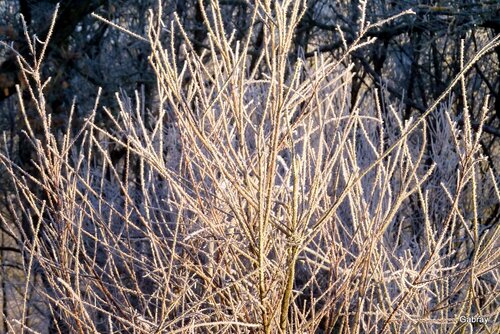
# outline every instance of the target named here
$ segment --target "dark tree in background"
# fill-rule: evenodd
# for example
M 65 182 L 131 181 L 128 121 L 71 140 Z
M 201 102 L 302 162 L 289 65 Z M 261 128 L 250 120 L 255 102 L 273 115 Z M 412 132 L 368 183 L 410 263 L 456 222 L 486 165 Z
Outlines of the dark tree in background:
M 91 110 L 99 88 L 104 92 L 100 102 L 112 111 L 117 107 L 115 92 L 121 91 L 123 95 L 132 95 L 135 90 L 144 91 L 148 110 L 155 110 L 156 81 L 149 61 L 150 47 L 145 41 L 121 31 L 108 23 L 124 27 L 140 36 L 147 37 L 149 9 L 159 7 L 155 0 L 59 0 L 4 0 L 0 4 L 0 131 L 5 133 L 7 153 L 18 164 L 37 177 L 32 165 L 31 148 L 23 133 L 27 128 L 18 112 L 17 84 L 20 88 L 21 96 L 28 97 L 27 85 L 19 70 L 17 55 L 30 59 L 21 21 L 21 13 L 26 23 L 29 34 L 39 36 L 35 43 L 45 39 L 56 3 L 60 3 L 59 13 L 42 72 L 52 78 L 46 89 L 47 109 L 52 115 L 54 128 L 78 130 L 87 112 Z M 500 33 L 500 0 L 435 1 L 431 0 L 374 0 L 367 2 L 366 21 L 377 22 L 408 9 L 413 9 L 416 15 L 403 17 L 368 32 L 366 37 L 377 37 L 376 42 L 356 52 L 346 61 L 354 64 L 355 77 L 350 88 L 350 105 L 362 104 L 366 94 L 374 94 L 368 89 L 375 84 L 382 98 L 400 102 L 405 105 L 403 121 L 421 115 L 444 90 L 460 70 L 460 51 L 462 43 L 466 60 L 478 51 L 486 41 Z M 309 0 L 308 8 L 297 29 L 294 41 L 293 61 L 310 58 L 318 54 L 336 58 L 343 51 L 344 43 L 350 44 L 360 34 L 355 28 L 361 12 L 357 1 Z M 477 130 L 479 116 L 487 94 L 490 98 L 485 122 L 482 126 L 485 133 L 481 143 L 489 165 L 499 179 L 500 172 L 500 46 L 477 63 L 467 74 L 466 94 L 472 114 L 473 125 Z M 25 238 L 32 238 L 32 231 L 26 229 L 11 233 L 17 227 L 0 225 L 0 258 L 3 272 L 10 271 L 9 275 L 1 274 L 4 315 L 14 312 L 7 307 L 24 291 L 15 291 L 15 281 L 24 275 L 21 248 Z M 209 47 L 203 12 L 210 8 L 205 0 L 162 0 L 166 40 L 170 39 L 169 24 L 176 14 L 184 27 L 196 53 L 201 55 Z M 227 33 L 234 33 L 234 43 L 242 38 L 249 29 L 253 1 L 235 0 L 220 0 Z M 254 71 L 256 66 L 268 66 L 256 59 L 263 42 L 263 24 L 257 20 L 251 42 L 249 71 Z M 12 186 L 0 175 L 0 211 L 6 215 L 15 215 L 17 209 L 11 205 Z M 481 213 L 481 224 L 489 226 L 500 220 L 500 204 L 493 203 Z M 463 114 L 462 92 L 457 85 L 450 100 L 454 113 L 458 116 Z M 112 164 L 118 165 L 127 159 L 125 150 L 110 145 Z M 32 106 L 26 105 L 34 131 L 42 131 L 35 114 L 29 114 Z M 103 111 L 95 115 L 99 123 L 114 126 Z M 432 151 L 432 128 L 436 126 L 430 118 L 427 151 Z M 180 35 L 175 35 L 174 45 L 177 50 L 185 46 Z M 69 124 L 69 111 L 74 102 L 76 115 Z M 29 312 L 43 312 L 34 301 Z M 414 198 L 415 212 L 420 212 Z M 178 63 L 181 69 L 183 60 L 179 58 Z
M 372 22 L 383 19 L 409 8 L 415 9 L 416 16 L 406 17 L 369 32 L 367 36 L 378 38 L 376 43 L 356 54 L 353 60 L 357 74 L 352 93 L 351 104 L 362 97 L 366 83 L 373 81 L 384 86 L 392 98 L 399 99 L 406 104 L 405 119 L 422 111 L 445 89 L 450 79 L 458 73 L 460 40 L 464 40 L 466 57 L 476 51 L 484 40 L 500 32 L 500 5 L 498 1 L 407 1 L 389 1 L 377 0 L 367 2 L 367 20 Z M 60 12 L 45 65 L 45 71 L 52 74 L 48 103 L 55 114 L 62 113 L 76 96 L 78 105 L 89 104 L 93 96 L 83 96 L 101 87 L 108 96 L 107 104 L 113 104 L 113 92 L 123 88 L 129 92 L 144 85 L 148 94 L 154 94 L 154 80 L 148 65 L 149 50 L 147 44 L 130 36 L 91 16 L 93 12 L 144 37 L 148 8 L 156 8 L 156 1 L 104 1 L 100 0 L 80 1 L 62 0 Z M 334 55 L 343 49 L 337 29 L 342 31 L 347 42 L 352 41 L 358 33 L 352 28 L 359 17 L 358 3 L 349 1 L 310 0 L 308 9 L 297 30 L 295 40 L 297 55 L 311 57 L 317 52 Z M 5 43 L 12 43 L 22 56 L 28 56 L 19 14 L 23 14 L 28 25 L 30 34 L 35 33 L 43 39 L 47 32 L 48 23 L 57 1 L 49 0 L 3 1 L 1 9 L 0 36 Z M 499 49 L 477 64 L 469 74 L 473 87 L 468 87 L 472 108 L 477 112 L 485 94 L 491 95 L 490 114 L 483 130 L 491 135 L 484 145 L 488 152 L 494 149 L 494 138 L 499 136 L 500 88 Z M 206 33 L 200 6 L 208 6 L 204 1 L 163 1 L 165 22 L 173 18 L 174 11 L 185 26 L 195 49 L 200 53 L 206 46 Z M 237 41 L 248 29 L 250 9 L 246 1 L 220 1 L 228 32 L 235 31 Z M 21 82 L 14 54 L 3 48 L 0 69 L 0 100 L 4 101 L 15 94 L 15 85 Z M 252 47 L 258 51 L 261 41 L 257 28 Z M 496 169 L 498 163 L 493 156 L 489 159 Z M 460 105 L 455 112 L 460 115 Z

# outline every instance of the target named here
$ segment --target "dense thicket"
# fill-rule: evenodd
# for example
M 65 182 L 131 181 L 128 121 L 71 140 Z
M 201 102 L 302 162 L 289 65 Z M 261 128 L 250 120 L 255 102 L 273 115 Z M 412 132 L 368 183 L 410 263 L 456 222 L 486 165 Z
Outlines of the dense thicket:
M 470 330 L 487 333 L 498 331 L 498 238 L 500 214 L 498 139 L 500 132 L 500 4 L 496 1 L 356 1 L 146 1 L 85 1 L 8 1 L 0 3 L 0 129 L 3 134 L 0 155 L 0 238 L 2 331 L 171 333 L 205 332 L 326 333 L 455 333 Z M 460 316 L 488 319 L 487 324 L 462 322 Z

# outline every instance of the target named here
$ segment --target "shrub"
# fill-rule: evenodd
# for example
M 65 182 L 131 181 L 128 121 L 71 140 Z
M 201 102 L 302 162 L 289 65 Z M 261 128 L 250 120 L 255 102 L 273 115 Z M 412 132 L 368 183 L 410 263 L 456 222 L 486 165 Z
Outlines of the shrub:
M 459 316 L 488 316 L 489 323 L 477 327 L 494 332 L 498 306 L 496 297 L 498 252 L 494 248 L 499 226 L 486 226 L 480 221 L 481 212 L 500 199 L 496 178 L 481 162 L 480 131 L 474 131 L 464 99 L 463 130 L 459 130 L 448 105 L 441 103 L 457 83 L 464 85 L 464 74 L 481 56 L 498 45 L 498 37 L 487 44 L 475 58 L 466 63 L 448 88 L 422 116 L 404 123 L 400 120 L 403 107 L 394 105 L 376 85 L 351 106 L 349 90 L 353 74 L 349 55 L 374 41 L 364 35 L 380 23 L 359 22 L 359 38 L 337 59 L 292 60 L 291 41 L 306 4 L 302 1 L 256 2 L 251 20 L 264 22 L 264 41 L 258 63 L 249 71 L 248 42 L 254 33 L 251 29 L 244 40 L 236 41 L 223 25 L 217 1 L 203 15 L 208 32 L 208 48 L 198 55 L 186 39 L 183 49 L 162 45 L 164 23 L 150 15 L 151 64 L 157 76 L 157 109 L 146 111 L 142 93 L 117 95 L 119 110 L 103 109 L 111 125 L 103 126 L 95 122 L 99 101 L 78 132 L 56 130 L 44 106 L 43 88 L 45 83 L 38 73 L 45 49 L 32 64 L 21 60 L 41 129 L 33 131 L 23 103 L 19 104 L 26 119 L 26 135 L 34 151 L 32 166 L 18 166 L 4 153 L 0 158 L 14 185 L 15 222 L 23 228 L 28 274 L 41 276 L 39 287 L 53 315 L 52 330 L 61 332 L 202 333 L 411 333 L 451 333 L 465 330 L 469 324 L 460 322 Z M 24 316 L 10 322 L 11 330 L 27 329 Z M 170 32 L 183 29 L 177 20 L 170 24 Z M 432 114 L 433 127 L 425 125 Z M 428 143 L 439 149 L 426 151 Z

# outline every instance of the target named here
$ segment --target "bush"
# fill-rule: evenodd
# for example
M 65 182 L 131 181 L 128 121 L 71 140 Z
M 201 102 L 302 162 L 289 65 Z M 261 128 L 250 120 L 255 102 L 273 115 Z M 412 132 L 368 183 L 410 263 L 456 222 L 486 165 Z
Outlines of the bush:
M 349 88 L 353 77 L 350 55 L 373 41 L 364 35 L 382 23 L 359 22 L 359 38 L 337 59 L 293 60 L 291 44 L 305 5 L 302 1 L 262 2 L 255 4 L 253 19 L 264 23 L 264 41 L 258 62 L 250 71 L 247 45 L 254 32 L 249 30 L 245 39 L 237 42 L 224 28 L 217 1 L 203 14 L 208 33 L 208 48 L 198 55 L 186 39 L 183 49 L 162 45 L 164 24 L 152 14 L 149 21 L 150 61 L 157 77 L 157 109 L 146 110 L 143 94 L 117 94 L 119 110 L 103 109 L 110 122 L 105 126 L 95 120 L 99 102 L 78 131 L 57 129 L 44 105 L 43 82 L 38 72 L 44 53 L 43 49 L 33 64 L 21 61 L 40 129 L 33 129 L 24 103 L 20 104 L 27 126 L 26 137 L 34 151 L 32 165 L 18 167 L 6 153 L 0 156 L 14 187 L 15 222 L 24 230 L 27 271 L 42 278 L 36 285 L 50 307 L 53 320 L 49 332 L 212 333 L 455 333 L 472 326 L 494 332 L 498 306 L 496 296 L 498 251 L 494 250 L 499 225 L 483 225 L 479 216 L 500 198 L 497 182 L 481 155 L 480 132 L 473 129 L 464 98 L 463 131 L 459 131 L 447 105 L 442 103 L 456 83 L 464 84 L 464 74 L 483 55 L 498 45 L 498 37 L 486 45 L 476 57 L 463 66 L 448 88 L 420 118 L 403 123 L 400 116 L 405 106 L 395 106 L 376 85 L 351 106 Z M 27 330 L 25 310 L 20 318 L 9 323 L 11 331 Z M 487 325 L 461 322 L 459 316 L 489 317 Z M 183 30 L 176 20 L 168 31 Z M 30 303 L 26 294 L 24 311 Z M 427 144 L 438 148 L 426 151 Z

